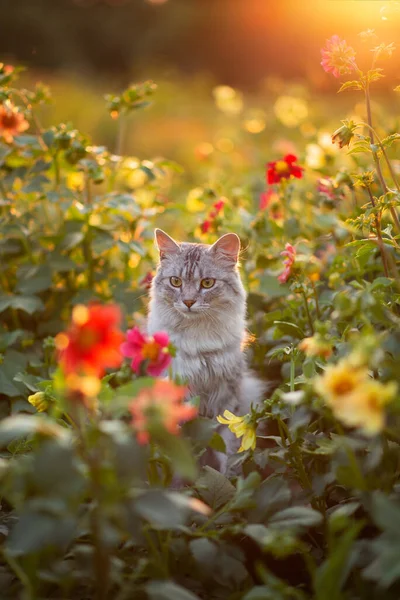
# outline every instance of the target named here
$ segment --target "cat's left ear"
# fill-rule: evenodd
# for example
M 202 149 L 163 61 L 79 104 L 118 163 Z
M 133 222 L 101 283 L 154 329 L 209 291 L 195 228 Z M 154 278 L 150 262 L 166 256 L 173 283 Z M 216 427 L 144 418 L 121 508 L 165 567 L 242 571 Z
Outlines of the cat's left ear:
M 235 264 L 238 260 L 240 249 L 240 240 L 237 234 L 233 233 L 227 233 L 217 240 L 210 248 L 210 252 L 218 253 L 225 257 L 231 259 Z

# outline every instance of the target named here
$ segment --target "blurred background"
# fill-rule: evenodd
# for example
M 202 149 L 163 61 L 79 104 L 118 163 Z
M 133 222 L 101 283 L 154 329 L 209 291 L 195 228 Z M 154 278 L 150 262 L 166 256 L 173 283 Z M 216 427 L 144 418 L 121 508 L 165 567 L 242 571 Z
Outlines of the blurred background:
M 294 145 L 314 130 L 323 119 L 327 128 L 337 126 L 338 120 L 354 112 L 362 99 L 358 93 L 337 96 L 338 81 L 320 67 L 320 50 L 326 39 L 337 33 L 357 49 L 359 62 L 368 65 L 371 50 L 364 45 L 357 33 L 373 28 L 380 42 L 393 42 L 400 48 L 400 2 L 371 0 L 20 0 L 0 0 L 2 19 L 0 42 L 0 61 L 29 67 L 23 78 L 24 85 L 39 80 L 50 85 L 55 103 L 46 109 L 44 120 L 49 123 L 69 121 L 101 143 L 115 149 L 115 126 L 105 109 L 103 95 L 108 92 L 118 92 L 130 83 L 144 79 L 154 79 L 159 86 L 153 106 L 133 118 L 125 142 L 124 152 L 142 156 L 164 155 L 190 166 L 190 162 L 213 152 L 232 149 L 235 140 L 229 128 L 229 119 L 234 117 L 248 135 L 266 137 L 277 122 Z M 399 112 L 400 100 L 392 88 L 400 83 L 399 58 L 395 56 L 384 65 L 386 76 L 375 87 L 375 98 L 394 113 Z M 216 99 L 215 88 L 222 85 L 234 87 L 238 91 L 230 103 Z M 276 150 L 272 149 L 267 159 L 273 159 Z

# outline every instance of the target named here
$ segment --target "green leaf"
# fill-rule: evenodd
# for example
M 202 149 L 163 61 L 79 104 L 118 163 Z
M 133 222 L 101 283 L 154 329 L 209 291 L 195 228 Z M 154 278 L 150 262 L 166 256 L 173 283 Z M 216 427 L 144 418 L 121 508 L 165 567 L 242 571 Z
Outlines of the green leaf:
M 400 532 L 400 502 L 396 502 L 390 499 L 381 492 L 375 491 L 372 498 L 372 506 L 371 508 L 372 516 L 375 522 L 382 530 L 391 532 L 393 531 Z
M 268 524 L 271 526 L 283 528 L 312 527 L 318 525 L 322 522 L 322 515 L 317 511 L 311 508 L 302 506 L 296 506 L 287 508 L 275 514 L 269 519 Z
M 8 417 L 0 422 L 0 447 L 6 447 L 9 443 L 15 439 L 19 439 L 36 434 L 48 437 L 68 438 L 68 431 L 53 421 L 44 417 L 39 417 L 31 415 L 25 415 L 19 414 L 14 416 Z
M 195 486 L 201 499 L 214 510 L 218 510 L 229 502 L 234 496 L 236 492 L 235 488 L 229 480 L 222 474 L 210 467 L 206 465 L 200 478 L 195 482 Z
M 200 600 L 199 597 L 180 586 L 170 581 L 152 581 L 145 586 L 146 592 L 150 600 Z
M 299 339 L 304 339 L 305 335 L 304 331 L 296 324 L 284 321 L 274 321 L 273 324 L 277 326 L 280 332 L 284 335 L 284 334 L 295 337 Z
M 29 295 L 37 293 L 51 288 L 52 284 L 52 276 L 51 272 L 50 267 L 45 265 L 41 265 L 40 267 L 32 269 L 28 272 L 26 277 L 19 280 L 16 288 L 18 292 Z
M 84 235 L 82 231 L 79 231 L 75 232 L 71 232 L 66 235 L 63 240 L 60 246 L 61 249 L 66 250 L 70 250 L 81 244 L 84 239 Z
M 354 80 L 355 81 L 349 81 L 342 84 L 338 91 L 338 93 L 349 89 L 358 90 L 362 90 L 363 88 L 362 84 L 358 81 Z
M 317 570 L 314 579 L 314 587 L 316 595 L 316 600 L 327 600 L 327 590 L 329 590 L 329 600 L 342 600 L 343 597 L 341 591 L 353 565 L 350 559 L 350 555 L 354 541 L 364 524 L 363 522 L 358 522 L 349 527 L 336 538 L 328 557 Z
M 202 575 L 210 576 L 214 571 L 218 556 L 218 547 L 216 543 L 206 538 L 197 539 L 191 540 L 189 544 L 190 550 L 196 562 L 200 568 Z
M 20 517 L 5 545 L 5 549 L 8 554 L 12 556 L 22 556 L 57 546 L 66 547 L 73 537 L 76 525 L 75 518 L 68 516 L 47 514 L 36 510 L 32 510 L 28 508 Z
M 261 278 L 259 291 L 264 294 L 271 298 L 275 298 L 287 295 L 289 292 L 289 287 L 286 285 L 279 282 L 276 275 L 272 275 L 264 274 Z
M 155 528 L 164 530 L 178 530 L 186 523 L 189 516 L 193 511 L 192 505 L 193 499 L 176 492 L 171 492 L 163 490 L 154 489 L 146 492 L 138 497 L 134 502 L 134 508 L 138 515 L 148 521 Z
M 33 314 L 35 312 L 44 310 L 44 305 L 41 299 L 37 297 L 33 296 L 23 296 L 11 295 L 7 296 L 3 295 L 4 296 L 0 296 L 0 313 L 9 308 L 19 309 L 29 314 Z

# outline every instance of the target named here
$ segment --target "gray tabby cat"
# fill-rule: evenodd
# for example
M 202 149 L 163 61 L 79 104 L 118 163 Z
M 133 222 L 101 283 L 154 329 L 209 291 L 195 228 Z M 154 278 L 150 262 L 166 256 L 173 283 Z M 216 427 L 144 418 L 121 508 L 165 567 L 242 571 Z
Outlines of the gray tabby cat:
M 152 283 L 147 333 L 152 334 L 161 330 L 166 331 L 177 350 L 172 366 L 174 376 L 178 376 L 188 383 L 190 395 L 200 397 L 199 415 L 213 419 L 227 409 L 238 415 L 249 413 L 250 403 L 256 404 L 261 401 L 266 386 L 248 370 L 242 348 L 246 338 L 246 296 L 237 267 L 240 248 L 240 238 L 232 232 L 224 235 L 212 245 L 176 242 L 162 230 L 156 228 L 155 237 L 160 256 L 160 261 L 156 275 Z M 237 451 L 239 442 L 226 426 L 221 426 L 219 431 L 225 440 L 228 455 Z M 218 453 L 219 470 L 226 470 L 227 457 Z

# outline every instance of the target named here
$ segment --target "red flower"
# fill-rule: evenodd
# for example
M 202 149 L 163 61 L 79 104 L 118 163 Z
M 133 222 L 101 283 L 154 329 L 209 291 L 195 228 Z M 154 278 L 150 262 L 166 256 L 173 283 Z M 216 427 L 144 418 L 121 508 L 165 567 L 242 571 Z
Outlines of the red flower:
M 207 219 L 200 225 L 200 226 L 202 233 L 205 234 L 210 230 L 212 224 L 211 220 Z
M 347 45 L 346 41 L 340 39 L 338 35 L 334 35 L 332 38 L 327 40 L 325 48 L 321 50 L 322 59 L 321 64 L 323 68 L 326 72 L 331 72 L 336 77 L 353 71 L 355 67 L 355 52 L 353 48 Z
M 131 368 L 134 372 L 139 373 L 142 364 L 147 360 L 146 373 L 151 376 L 157 377 L 168 367 L 171 362 L 172 358 L 169 352 L 169 338 L 166 332 L 158 332 L 151 336 L 146 336 L 140 332 L 137 326 L 126 332 L 126 342 L 122 344 L 121 349 L 122 354 L 126 357 L 132 358 Z
M 59 353 L 61 366 L 67 375 L 73 373 L 92 375 L 96 377 L 102 377 L 107 367 L 117 367 L 121 364 L 122 358 L 120 350 L 120 346 L 123 339 L 123 334 L 118 328 L 121 317 L 119 308 L 114 305 L 102 306 L 98 304 L 93 304 L 87 307 L 82 305 L 75 306 L 72 313 L 72 322 L 67 332 L 58 334 L 55 339 L 56 347 Z
M 285 266 L 284 270 L 278 277 L 279 283 L 283 283 L 287 282 L 292 271 L 292 265 L 294 264 L 296 255 L 296 250 L 291 244 L 287 243 L 285 247 L 285 251 L 282 251 L 280 254 L 287 257 L 284 261 Z
M 215 219 L 218 215 L 223 209 L 225 204 L 225 200 L 224 199 L 220 199 L 220 200 L 214 203 L 213 206 L 213 210 L 210 211 L 209 216 L 211 219 Z
M 23 132 L 29 128 L 29 124 L 22 113 L 18 112 L 18 109 L 10 103 L 7 102 L 0 107 L 0 134 L 7 143 L 12 143 L 14 136 L 15 136 Z
M 292 177 L 301 179 L 303 175 L 304 168 L 299 166 L 295 164 L 298 159 L 294 154 L 288 154 L 281 159 L 276 161 L 270 162 L 267 165 L 267 183 L 270 184 L 279 183 L 283 179 L 288 179 Z
M 145 388 L 141 390 L 135 399 L 131 402 L 129 407 L 132 417 L 132 425 L 136 431 L 138 442 L 142 444 L 148 443 L 150 436 L 149 431 L 152 426 L 160 424 L 172 434 L 176 436 L 179 432 L 179 423 L 193 419 L 197 414 L 197 408 L 188 404 L 183 403 L 186 392 L 186 388 L 175 384 L 169 381 L 158 380 L 151 388 Z
M 154 275 L 150 270 L 142 279 L 140 282 L 140 285 L 145 288 L 150 290 L 152 282 Z

